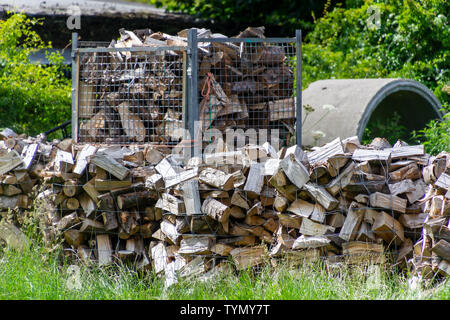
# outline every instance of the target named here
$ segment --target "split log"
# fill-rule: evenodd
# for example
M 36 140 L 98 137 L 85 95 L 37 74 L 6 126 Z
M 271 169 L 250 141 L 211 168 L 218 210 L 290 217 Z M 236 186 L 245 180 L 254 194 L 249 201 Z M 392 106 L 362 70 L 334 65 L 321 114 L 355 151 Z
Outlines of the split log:
M 236 226 L 245 231 L 256 236 L 267 243 L 272 243 L 274 237 L 261 226 L 251 226 L 241 223 L 235 223 L 234 226 Z
M 77 154 L 77 158 L 75 168 L 73 169 L 73 173 L 79 176 L 83 173 L 88 163 L 88 158 L 96 153 L 97 149 L 96 147 L 89 145 L 87 145 L 83 147 L 83 149 Z
M 369 198 L 370 200 L 370 205 L 375 208 L 379 208 L 390 209 L 401 212 L 401 213 L 405 213 L 406 209 L 407 200 L 396 196 L 384 194 L 384 193 L 377 192 L 372 194 L 371 194 Z
M 112 252 L 113 254 L 111 241 L 109 235 L 104 234 L 106 235 L 98 235 L 96 236 L 97 246 L 98 258 L 99 266 L 103 266 L 112 263 Z
M 191 279 L 195 277 L 199 277 L 202 274 L 207 270 L 207 266 L 206 266 L 203 258 L 199 256 L 199 257 L 194 258 L 193 260 L 179 268 L 179 273 L 178 273 L 180 278 L 189 279 Z M 178 260 L 174 260 L 176 261 L 172 263 L 174 263 Z M 166 277 L 167 279 L 167 274 Z
M 180 215 L 184 213 L 185 213 L 186 209 L 184 203 L 184 201 L 178 199 L 178 198 L 167 193 L 163 193 L 161 197 L 157 202 L 155 206 L 155 207 L 171 213 L 175 215 Z
M 384 149 L 383 151 L 387 151 L 391 152 L 391 159 L 395 159 L 406 158 L 414 156 L 422 156 L 425 154 L 424 150 L 424 146 L 422 145 L 408 146 L 402 146 Z
M 245 186 L 244 187 L 244 191 L 251 192 L 258 195 L 260 194 L 264 183 L 264 166 L 258 163 L 253 163 L 255 164 L 251 164 L 250 169 Z
M 26 246 L 30 244 L 28 237 L 18 228 L 14 225 L 4 220 L 0 222 L 0 238 L 4 240 L 9 246 L 21 252 Z
M 289 204 L 288 200 L 285 198 L 281 196 L 277 196 L 274 201 L 274 203 L 273 205 L 276 210 L 280 212 L 283 212 L 288 208 Z
M 195 177 L 198 175 L 198 169 L 196 166 L 195 168 L 183 171 L 176 175 L 169 178 L 167 177 L 165 180 L 165 188 L 169 188 L 183 182 Z
M 183 197 L 187 215 L 191 215 L 200 214 L 201 212 L 201 202 L 198 187 L 198 181 L 196 180 L 191 180 L 183 183 L 182 186 Z
M 439 271 L 444 275 L 450 276 L 450 262 L 446 261 L 447 260 L 443 260 L 439 263 L 438 267 Z
M 22 190 L 13 185 L 4 185 L 3 188 L 3 195 L 6 196 L 10 197 L 21 194 L 22 192 Z
M 231 251 L 230 254 L 238 270 L 244 270 L 251 267 L 259 265 L 263 262 L 266 257 L 266 250 L 262 247 L 252 247 L 248 248 L 236 248 Z
M 247 216 L 257 215 L 261 215 L 264 209 L 261 203 L 262 202 L 256 202 L 247 212 Z
M 35 143 L 27 145 L 23 150 L 22 153 L 23 160 L 23 164 L 22 168 L 26 170 L 29 170 L 37 152 L 38 148 L 39 145 L 36 143 Z
M 277 213 L 277 215 L 279 219 L 280 224 L 288 228 L 300 229 L 302 221 L 302 217 L 299 216 L 294 214 L 286 213 Z
M 66 152 L 58 149 L 54 160 L 55 166 L 55 170 L 61 172 L 69 172 L 71 171 L 74 164 L 72 152 Z
M 363 265 L 372 264 L 380 264 L 385 262 L 384 249 L 383 245 L 375 243 L 371 243 L 358 241 L 347 242 L 342 244 L 343 253 L 346 257 L 345 261 L 350 264 L 359 264 Z
M 129 140 L 134 140 L 140 142 L 144 142 L 145 138 L 146 129 L 141 119 L 136 114 L 131 113 L 130 108 L 128 102 L 124 102 L 119 105 L 114 109 L 119 113 L 122 127 Z
M 341 155 L 345 153 L 342 142 L 340 138 L 337 138 L 332 141 L 328 143 L 314 151 L 309 153 L 307 153 L 308 159 L 311 165 L 313 165 L 317 163 L 321 163 L 326 161 L 330 158 L 337 155 Z
M 17 171 L 16 169 L 15 174 L 15 176 L 19 185 L 23 192 L 27 194 L 32 192 L 33 187 L 35 183 L 33 181 L 30 177 L 27 171 L 21 171 L 23 170 Z
M 78 182 L 77 180 L 66 180 L 63 186 L 63 190 L 64 194 L 68 197 L 73 197 L 79 193 L 81 189 L 81 187 Z
M 263 223 L 263 227 L 267 230 L 273 233 L 274 233 L 278 230 L 279 226 L 279 222 L 273 218 L 270 218 L 266 220 L 267 221 Z
M 129 170 L 111 157 L 97 153 L 96 155 L 90 158 L 91 163 L 92 163 L 110 173 L 118 179 L 120 180 L 124 180 L 127 175 L 129 174 Z
M 89 234 L 89 233 L 93 234 L 100 233 L 104 233 L 104 226 L 102 223 L 95 220 L 89 219 L 84 219 L 82 225 L 79 230 L 80 232 Z
M 105 231 L 111 231 L 117 229 L 119 225 L 118 222 L 117 217 L 115 212 L 112 212 L 108 211 L 106 212 L 102 212 L 103 223 Z
M 79 230 L 73 229 L 69 229 L 64 232 L 64 238 L 68 245 L 69 244 L 71 246 L 76 247 L 80 246 L 84 241 L 84 236 Z
M 327 185 L 326 189 L 334 196 L 342 189 L 346 187 L 350 182 L 354 172 L 355 168 L 355 163 L 351 162 L 340 174 Z
M 9 151 L 5 156 L 0 157 L 0 176 L 12 170 L 17 167 L 23 163 L 22 159 L 18 153 L 14 150 Z
M 413 190 L 409 192 L 406 193 L 407 198 L 410 203 L 413 203 L 419 200 L 420 199 L 425 195 L 426 191 L 426 186 L 424 182 L 420 179 L 417 180 L 413 182 L 414 186 Z
M 414 229 L 422 228 L 425 221 L 428 215 L 427 213 L 420 213 L 418 214 L 403 214 L 399 217 L 399 221 L 403 226 L 407 228 Z
M 360 225 L 364 217 L 365 212 L 365 208 L 360 208 L 356 202 L 352 202 L 350 206 L 346 217 L 343 225 L 339 234 L 339 238 L 340 238 L 346 241 L 350 241 L 354 240 L 357 235 Z
M 157 274 L 158 274 L 165 270 L 165 269 L 168 264 L 168 257 L 166 249 L 163 242 L 159 242 L 157 245 L 151 248 L 151 256 L 153 264 L 153 269 L 156 275 Z
M 302 234 L 310 236 L 321 236 L 329 232 L 333 233 L 336 230 L 332 227 L 313 222 L 312 220 L 303 217 L 299 232 Z
M 97 207 L 95 202 L 90 198 L 88 194 L 84 193 L 78 197 L 79 201 L 79 202 L 84 211 L 86 215 L 86 217 L 89 217 L 92 213 L 96 211 Z
M 389 176 L 390 180 L 394 182 L 404 180 L 406 179 L 415 180 L 420 178 L 420 172 L 416 163 L 411 163 L 411 164 L 404 167 L 396 170 L 390 173 L 389 172 Z
M 376 240 L 375 234 L 374 233 L 371 229 L 369 225 L 369 224 L 364 221 L 362 221 L 358 231 L 357 235 L 355 239 L 358 241 L 375 242 Z
M 164 158 L 162 153 L 154 148 L 146 148 L 144 152 L 145 154 L 145 159 L 148 163 L 152 165 L 156 165 Z
M 341 154 L 337 154 L 327 159 L 326 166 L 329 173 L 331 177 L 335 177 L 338 176 L 341 170 L 349 161 L 351 157 L 351 155 Z
M 152 191 L 142 191 L 140 192 L 134 192 L 126 194 L 118 195 L 117 198 L 117 206 L 121 209 L 126 209 L 134 207 L 141 208 L 145 207 L 152 199 L 156 199 L 158 194 Z
M 256 215 L 251 215 L 245 217 L 244 223 L 250 226 L 259 226 L 263 225 L 266 221 L 267 220 L 261 217 Z
M 60 206 L 64 209 L 69 211 L 73 211 L 78 209 L 80 205 L 79 201 L 77 198 L 74 197 L 70 198 L 65 198 Z
M 176 176 L 178 174 L 167 159 L 163 159 L 154 167 L 163 178 L 164 180 L 169 179 Z
M 207 237 L 191 237 L 183 239 L 182 239 L 180 243 L 180 248 L 178 251 L 179 254 L 184 255 L 204 255 L 209 254 L 212 252 L 210 251 L 211 245 L 211 238 Z
M 161 232 L 165 235 L 171 240 L 173 244 L 178 244 L 179 238 L 180 240 L 181 235 L 177 230 L 175 225 L 169 222 L 167 218 L 163 218 L 162 222 L 161 223 Z
M 95 188 L 95 182 L 94 178 L 83 185 L 83 189 L 91 198 L 95 203 L 98 203 L 99 199 L 98 198 L 100 194 Z
M 79 217 L 78 216 L 76 212 L 74 212 L 72 213 L 67 215 L 61 218 L 59 222 L 57 224 L 57 229 L 60 230 L 65 230 L 79 223 L 80 223 Z
M 206 168 L 200 172 L 199 177 L 199 181 L 220 189 L 226 191 L 228 191 L 234 188 L 234 176 L 231 174 L 227 174 L 224 172 L 216 169 L 210 168 Z
M 298 188 L 302 188 L 309 180 L 309 173 L 305 167 L 299 162 L 298 162 L 293 154 L 291 154 L 279 163 L 281 168 L 282 169 L 291 182 L 295 184 Z
M 28 208 L 28 197 L 25 195 L 21 194 L 14 196 L 10 197 L 4 196 L 0 196 L 0 209 L 13 209 L 17 207 L 20 208 Z
M 109 191 L 115 189 L 125 188 L 131 186 L 132 183 L 131 180 L 120 180 L 100 179 L 95 179 L 94 182 L 95 189 L 98 191 Z
M 203 203 L 201 208 L 202 212 L 206 214 L 215 220 L 220 222 L 223 225 L 226 232 L 228 231 L 228 221 L 230 213 L 230 208 L 226 206 L 220 202 L 212 198 L 207 198 Z
M 231 246 L 224 243 L 216 243 L 212 245 L 210 250 L 214 253 L 221 256 L 229 256 L 231 251 L 235 248 Z
M 442 239 L 441 238 L 432 248 L 432 252 L 433 252 L 443 259 L 449 261 L 450 263 L 450 243 Z
M 321 209 L 319 205 L 312 204 L 301 199 L 297 199 L 296 201 L 292 202 L 290 206 L 287 209 L 287 211 L 291 212 L 305 218 L 309 218 L 312 214 L 314 211 L 319 210 L 317 211 L 323 210 L 323 206 Z
M 237 190 L 235 190 L 231 199 L 231 204 L 247 210 L 250 209 L 249 203 L 248 202 L 245 196 L 241 195 L 243 194 Z
M 292 249 L 296 250 L 297 249 L 311 249 L 325 247 L 329 245 L 331 241 L 325 237 L 321 237 L 317 236 L 306 237 L 302 235 L 294 241 L 293 246 L 292 244 Z
M 408 192 L 411 192 L 415 190 L 415 186 L 412 180 L 408 179 L 395 183 L 389 184 L 389 190 L 393 196 L 397 196 L 396 195 Z
M 399 222 L 386 212 L 380 212 L 376 217 L 372 229 L 376 235 L 383 239 L 387 244 L 394 242 L 399 246 L 405 239 L 403 226 Z
M 346 219 L 344 215 L 340 213 L 335 213 L 331 214 L 328 214 L 326 217 L 326 224 L 332 227 L 337 228 L 341 228 L 344 224 L 345 219 Z
M 327 192 L 325 188 L 316 185 L 310 182 L 308 182 L 303 186 L 306 191 L 319 203 L 324 207 L 326 211 L 332 210 L 338 206 L 339 203 L 340 202 Z
M 388 163 L 390 163 L 391 159 L 391 151 L 385 150 L 374 150 L 358 149 L 356 150 L 355 150 L 352 156 L 353 160 L 362 162 L 363 161 L 382 161 Z
M 447 190 L 447 191 L 450 190 L 450 175 L 445 173 L 442 173 L 439 177 L 437 181 L 435 182 L 435 186 L 439 188 Z

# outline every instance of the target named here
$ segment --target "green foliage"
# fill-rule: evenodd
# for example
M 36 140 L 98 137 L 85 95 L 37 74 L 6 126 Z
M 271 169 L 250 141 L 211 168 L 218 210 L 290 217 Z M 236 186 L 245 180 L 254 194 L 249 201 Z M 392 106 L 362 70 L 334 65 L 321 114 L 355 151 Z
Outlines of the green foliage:
M 312 82 L 324 79 L 353 78 L 405 78 L 417 80 L 431 89 L 444 106 L 450 102 L 449 95 L 441 89 L 449 84 L 450 78 L 448 67 L 450 63 L 450 29 L 446 15 L 450 10 L 450 2 L 445 0 L 416 1 L 390 0 L 384 1 L 372 0 L 346 2 L 347 9 L 336 8 L 317 21 L 314 30 L 307 35 L 303 50 L 303 89 Z M 443 121 L 433 120 L 425 129 L 418 132 L 411 139 L 404 128 L 399 127 L 400 121 L 399 116 L 369 124 L 364 137 L 366 142 L 377 136 L 385 137 L 392 142 L 399 138 L 405 140 L 413 139 L 425 144 L 427 152 L 434 153 L 444 150 L 450 150 L 449 137 L 449 117 L 448 113 Z M 378 29 L 370 26 L 367 22 L 375 12 L 371 8 L 379 7 L 380 17 L 380 25 Z
M 302 1 L 282 0 L 277 1 L 267 0 L 167 0 L 148 0 L 147 2 L 155 5 L 159 7 L 163 6 L 171 11 L 186 13 L 196 16 L 200 18 L 209 19 L 219 23 L 228 23 L 231 21 L 235 24 L 249 26 L 258 26 L 262 25 L 268 27 L 274 34 L 279 36 L 288 34 L 293 35 L 296 29 L 311 30 L 313 27 L 313 20 L 314 16 L 322 16 L 323 13 L 335 6 L 342 3 L 342 1 L 320 0 L 304 0 Z
M 69 119 L 71 114 L 70 109 L 71 99 L 70 80 L 64 77 L 63 73 L 62 56 L 54 53 L 46 55 L 51 63 L 48 67 L 30 63 L 29 59 L 30 55 L 40 50 L 45 50 L 51 48 L 50 44 L 45 44 L 36 32 L 31 29 L 42 22 L 36 19 L 27 18 L 24 14 L 13 14 L 8 19 L 0 21 L 0 127 L 9 127 L 19 133 L 24 132 L 32 136 L 47 130 Z
M 442 101 L 449 100 L 440 90 L 449 80 L 448 67 L 450 63 L 450 31 L 446 15 L 450 10 L 450 3 L 445 0 L 416 1 L 408 0 L 389 0 L 385 1 L 371 0 L 365 0 L 362 6 L 348 9 L 336 8 L 317 21 L 314 30 L 308 34 L 303 49 L 304 67 L 303 71 L 304 87 L 314 81 L 322 79 L 347 78 L 401 77 L 415 79 L 430 88 Z M 371 28 L 367 21 L 374 12 L 368 9 L 372 6 L 379 8 L 380 16 L 380 28 Z
M 256 271 L 250 269 L 236 272 L 231 268 L 224 268 L 207 281 L 202 280 L 198 277 L 183 279 L 169 288 L 164 289 L 164 277 L 156 276 L 152 271 L 135 272 L 126 265 L 118 263 L 100 268 L 95 260 L 87 264 L 82 263 L 61 246 L 54 246 L 50 251 L 45 245 L 36 227 L 36 223 L 32 223 L 24 230 L 30 240 L 21 253 L 5 245 L 0 238 L 0 300 L 18 299 L 22 300 L 35 299 L 52 300 L 85 299 L 89 300 L 146 299 L 167 299 L 172 300 L 189 299 L 245 299 L 249 300 L 296 299 L 349 299 L 450 299 L 450 279 L 425 282 L 416 289 L 408 287 L 407 274 L 398 272 L 389 265 L 381 265 L 373 271 L 373 265 L 345 266 L 330 268 L 322 261 L 300 263 L 297 259 L 292 260 L 287 256 L 280 260 L 275 268 L 267 261 Z M 74 267 L 80 270 L 73 273 L 68 271 Z M 31 217 L 37 215 L 30 212 Z
M 443 120 L 433 120 L 427 124 L 426 128 L 422 129 L 417 132 L 413 132 L 413 136 L 417 141 L 419 143 L 423 143 L 427 152 L 431 154 L 435 155 L 443 151 L 450 152 L 450 108 L 448 106 L 442 110 L 447 113 L 444 115 Z
M 406 127 L 401 124 L 401 116 L 396 112 L 394 112 L 391 118 L 383 119 L 384 120 L 377 119 L 374 121 L 369 122 L 364 132 L 362 140 L 362 144 L 368 144 L 372 141 L 374 137 L 382 137 L 387 139 L 391 145 L 395 143 L 398 139 L 408 142 L 409 138 L 409 134 Z
M 277 268 L 263 267 L 257 272 L 246 270 L 236 273 L 225 269 L 208 281 L 202 281 L 197 277 L 189 280 L 185 279 L 164 290 L 164 279 L 150 272 L 139 274 L 122 265 L 115 265 L 99 268 L 96 263 L 89 265 L 81 265 L 65 257 L 60 248 L 49 252 L 33 239 L 33 244 L 20 253 L 8 248 L 0 251 L 0 300 L 18 299 L 23 300 L 35 299 L 46 300 L 113 300 L 122 299 L 126 300 L 163 299 L 176 300 L 181 299 L 196 300 L 221 299 L 267 300 L 284 299 L 296 300 L 311 299 L 356 300 L 367 299 L 441 299 L 448 300 L 450 296 L 449 280 L 424 285 L 414 290 L 409 287 L 406 276 L 390 269 L 381 267 L 379 272 L 368 271 L 367 266 L 341 267 L 332 269 L 328 268 L 322 263 L 307 263 L 294 267 L 281 263 Z M 74 264 L 80 267 L 79 272 L 73 273 L 69 272 L 70 266 Z M 78 274 L 80 281 L 80 287 L 70 287 Z

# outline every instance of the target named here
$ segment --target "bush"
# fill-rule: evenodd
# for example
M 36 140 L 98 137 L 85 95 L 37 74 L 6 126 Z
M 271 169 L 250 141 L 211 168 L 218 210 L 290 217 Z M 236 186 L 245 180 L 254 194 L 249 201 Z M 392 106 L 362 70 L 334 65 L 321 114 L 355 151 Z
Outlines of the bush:
M 46 55 L 51 63 L 48 67 L 30 63 L 29 59 L 30 55 L 40 50 L 50 49 L 52 45 L 44 43 L 36 32 L 31 29 L 36 25 L 43 23 L 39 20 L 27 18 L 24 14 L 13 14 L 8 19 L 0 21 L 0 127 L 9 127 L 19 133 L 25 132 L 30 135 L 35 135 L 56 126 L 69 119 L 71 114 L 71 89 L 70 80 L 64 77 L 63 71 L 62 56 L 54 53 Z

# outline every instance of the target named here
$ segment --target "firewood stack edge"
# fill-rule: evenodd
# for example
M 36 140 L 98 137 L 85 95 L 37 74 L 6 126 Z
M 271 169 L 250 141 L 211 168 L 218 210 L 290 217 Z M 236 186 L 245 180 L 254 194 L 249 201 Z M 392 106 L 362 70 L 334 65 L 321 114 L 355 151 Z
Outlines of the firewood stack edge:
M 230 259 L 237 270 L 257 266 L 268 260 L 275 268 L 282 259 L 300 265 L 305 261 L 323 259 L 329 264 L 375 264 L 390 263 L 424 278 L 450 275 L 450 153 L 443 152 L 436 156 L 426 154 L 422 145 L 411 146 L 399 140 L 393 147 L 385 139 L 376 138 L 367 146 L 361 145 L 357 137 L 335 140 L 307 153 L 297 146 L 286 147 L 276 151 L 267 142 L 261 146 L 250 145 L 233 152 L 226 144 L 219 144 L 215 153 L 205 154 L 204 159 L 192 158 L 184 163 L 173 155 L 166 155 L 149 145 L 120 147 L 84 144 L 76 144 L 70 139 L 47 142 L 41 137 L 34 138 L 18 135 L 7 128 L 0 133 L 0 208 L 1 212 L 0 239 L 20 251 L 28 239 L 20 229 L 23 217 L 34 212 L 40 215 L 39 229 L 47 244 L 60 237 L 67 253 L 85 263 L 97 263 L 102 266 L 120 262 L 129 264 L 140 270 L 151 270 L 164 276 L 171 285 L 178 277 L 205 276 L 229 266 Z

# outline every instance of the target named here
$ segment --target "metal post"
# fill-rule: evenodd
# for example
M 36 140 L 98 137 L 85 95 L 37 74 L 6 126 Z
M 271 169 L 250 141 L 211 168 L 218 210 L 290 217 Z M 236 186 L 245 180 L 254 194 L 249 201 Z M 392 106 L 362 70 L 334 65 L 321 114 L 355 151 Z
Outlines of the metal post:
M 301 49 L 302 43 L 302 34 L 301 30 L 296 30 L 296 142 L 299 147 L 303 146 L 302 145 L 302 47 Z
M 195 129 L 195 123 L 199 120 L 198 103 L 198 52 L 197 29 L 193 28 L 188 31 L 188 47 L 187 45 L 188 55 L 187 78 L 188 78 L 187 85 L 187 99 L 188 104 L 186 113 L 188 118 L 188 129 L 190 133 L 191 137 L 192 144 L 191 153 L 192 156 L 198 156 L 197 152 L 194 151 L 198 148 L 193 147 L 202 141 L 197 140 L 202 138 L 196 136 L 197 132 Z
M 72 69 L 72 127 L 71 129 L 72 133 L 71 135 L 73 140 L 76 142 L 78 141 L 78 93 L 77 88 L 78 82 L 77 84 L 78 70 L 77 59 L 78 53 L 77 55 L 78 43 L 78 33 L 72 33 L 72 49 L 71 53 L 72 63 L 71 67 Z

